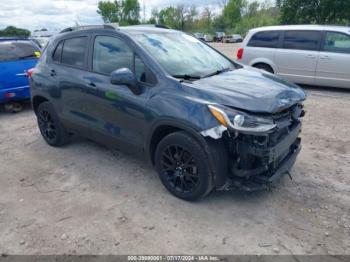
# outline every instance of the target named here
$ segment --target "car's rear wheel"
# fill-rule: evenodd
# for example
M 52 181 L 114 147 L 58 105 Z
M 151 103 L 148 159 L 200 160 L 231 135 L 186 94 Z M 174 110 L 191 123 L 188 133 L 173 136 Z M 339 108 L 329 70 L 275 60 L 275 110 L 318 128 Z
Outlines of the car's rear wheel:
M 213 189 L 212 176 L 208 164 L 208 159 L 199 142 L 191 136 L 184 132 L 175 132 L 165 137 L 158 145 L 155 155 L 155 163 L 160 179 L 167 190 L 177 197 L 188 201 L 192 201 L 200 199 L 207 195 Z
M 48 102 L 44 102 L 39 105 L 37 112 L 37 120 L 40 132 L 42 136 L 47 143 L 52 146 L 57 147 L 65 145 L 68 141 L 69 135 L 60 122 L 58 117 L 52 105 Z
M 272 68 L 270 68 L 272 67 L 266 64 L 260 63 L 253 66 L 256 68 L 261 69 L 265 71 L 273 74 L 274 72 Z

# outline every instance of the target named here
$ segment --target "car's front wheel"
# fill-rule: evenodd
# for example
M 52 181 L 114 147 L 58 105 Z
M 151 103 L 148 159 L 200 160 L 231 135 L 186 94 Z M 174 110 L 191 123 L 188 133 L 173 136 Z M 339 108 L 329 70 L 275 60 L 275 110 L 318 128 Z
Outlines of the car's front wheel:
M 37 118 L 38 126 L 42 136 L 47 143 L 52 146 L 57 147 L 65 145 L 68 141 L 69 135 L 65 129 L 62 125 L 52 105 L 48 102 L 44 102 L 39 105 L 37 112 Z
M 192 201 L 200 199 L 207 195 L 213 189 L 212 176 L 208 164 L 208 158 L 205 153 L 199 142 L 187 133 L 183 132 L 175 132 L 165 137 L 158 145 L 155 155 L 155 165 L 160 178 L 167 190 L 177 197 L 188 201 Z

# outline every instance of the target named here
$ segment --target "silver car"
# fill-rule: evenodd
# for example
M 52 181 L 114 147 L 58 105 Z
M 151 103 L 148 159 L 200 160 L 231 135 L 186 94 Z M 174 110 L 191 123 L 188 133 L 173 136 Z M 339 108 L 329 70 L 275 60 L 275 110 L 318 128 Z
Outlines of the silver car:
M 286 80 L 300 84 L 350 88 L 350 27 L 330 26 L 304 25 L 296 26 L 278 26 L 257 28 L 249 31 L 240 48 L 237 53 L 237 59 L 244 64 L 265 70 L 275 74 Z

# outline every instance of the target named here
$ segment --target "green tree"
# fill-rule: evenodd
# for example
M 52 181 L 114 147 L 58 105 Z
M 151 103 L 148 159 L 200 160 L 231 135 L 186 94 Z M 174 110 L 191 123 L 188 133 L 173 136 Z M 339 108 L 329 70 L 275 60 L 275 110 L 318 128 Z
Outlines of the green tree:
M 254 2 L 246 2 L 245 5 L 244 10 L 241 21 L 232 29 L 236 33 L 244 34 L 252 28 L 264 26 L 274 25 L 278 23 L 278 9 L 268 1 L 266 1 L 261 3 L 256 1 Z
M 195 26 L 195 21 L 198 15 L 198 13 L 197 9 L 195 5 L 193 5 L 189 8 L 186 19 L 187 27 L 189 30 L 193 30 Z
M 148 22 L 150 24 L 158 24 L 159 22 L 158 23 L 159 19 L 159 13 L 157 8 L 153 8 L 151 11 L 151 16 Z
M 123 17 L 122 21 L 126 23 L 127 24 L 132 25 L 139 24 L 140 18 L 140 5 L 138 1 L 139 0 L 126 0 L 122 2 L 122 11 Z
M 97 13 L 101 15 L 102 18 L 105 23 L 119 23 L 122 25 L 138 24 L 140 19 L 140 5 L 138 0 L 116 0 L 112 2 L 108 1 L 100 1 L 98 4 L 98 8 Z
M 240 21 L 242 17 L 242 13 L 241 13 L 244 6 L 245 2 L 244 0 L 229 0 L 225 6 L 224 5 L 223 14 L 222 13 L 223 17 L 225 23 L 227 27 L 232 28 Z
M 2 30 L 0 30 L 0 37 L 7 37 L 20 36 L 27 37 L 31 35 L 30 31 L 25 29 L 17 28 L 13 26 L 9 26 Z
M 214 15 L 209 7 L 207 7 L 203 10 L 202 14 L 202 18 L 201 16 L 202 23 L 204 27 L 204 30 L 201 30 L 205 32 L 210 32 L 212 29 L 212 24 Z
M 178 24 L 177 28 L 181 30 L 185 30 L 185 25 L 187 21 L 186 22 L 187 14 L 187 8 L 183 5 L 178 5 L 176 8 L 176 18 L 178 22 Z
M 119 4 L 117 7 L 116 3 L 118 2 L 100 1 L 98 4 L 98 8 L 97 13 L 100 14 L 104 22 L 107 23 L 120 22 L 121 14 L 119 7 Z
M 306 23 L 329 24 L 345 24 L 350 22 L 350 0 L 310 0 L 306 1 L 302 0 L 277 0 L 277 5 L 281 11 L 280 19 L 281 23 L 286 24 L 302 24 Z
M 169 7 L 162 9 L 159 13 L 159 23 L 170 27 L 171 28 L 177 29 L 179 28 L 179 24 L 177 19 L 178 15 L 177 9 L 174 7 Z

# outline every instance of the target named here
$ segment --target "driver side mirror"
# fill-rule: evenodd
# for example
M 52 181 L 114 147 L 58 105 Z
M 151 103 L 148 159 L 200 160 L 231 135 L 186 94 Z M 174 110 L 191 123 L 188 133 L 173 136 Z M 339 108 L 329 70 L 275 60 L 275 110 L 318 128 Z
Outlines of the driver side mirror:
M 115 70 L 111 74 L 111 84 L 116 85 L 126 85 L 133 93 L 137 95 L 141 94 L 141 88 L 138 84 L 137 80 L 134 73 L 129 69 L 127 68 L 123 68 Z

